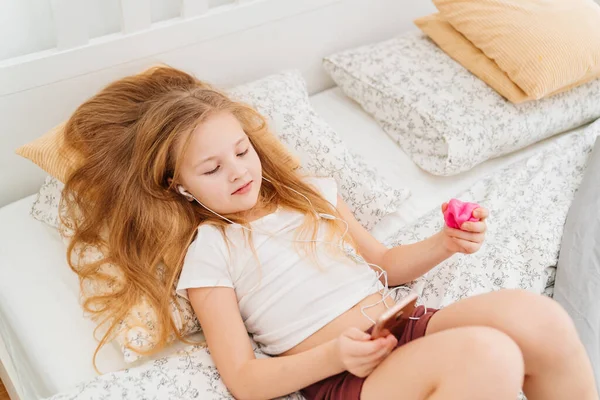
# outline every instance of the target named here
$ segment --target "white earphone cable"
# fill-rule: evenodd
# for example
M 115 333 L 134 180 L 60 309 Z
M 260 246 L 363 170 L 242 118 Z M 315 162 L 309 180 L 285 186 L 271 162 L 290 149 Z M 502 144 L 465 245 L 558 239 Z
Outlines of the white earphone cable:
M 363 259 L 363 262 L 371 267 L 378 268 L 381 272 L 376 274 L 376 278 L 371 286 L 377 286 L 383 276 L 384 280 L 383 287 L 377 291 L 383 297 L 375 303 L 361 307 L 361 313 L 374 324 L 374 320 L 366 314 L 364 310 L 369 308 L 374 307 L 383 302 L 387 309 L 391 308 L 384 301 L 391 295 L 401 289 L 408 290 L 412 290 L 403 286 L 396 287 L 390 290 L 388 284 L 387 271 L 375 264 L 369 263 Z M 349 229 L 349 225 L 345 220 L 329 214 L 316 212 L 310 200 L 303 194 L 290 187 L 284 186 L 306 199 L 317 218 L 321 218 L 331 220 L 341 220 L 345 225 L 345 230 L 336 246 L 345 253 L 343 246 L 343 240 Z M 251 232 L 255 230 L 267 236 L 273 237 L 273 234 L 265 232 L 259 229 L 250 229 L 240 224 L 234 222 L 207 207 L 203 204 L 192 194 L 188 192 L 191 197 L 203 207 L 209 211 L 235 226 L 236 226 Z M 297 240 L 295 239 L 291 242 L 315 242 L 332 245 L 337 243 L 320 240 Z M 413 320 L 417 320 L 421 317 L 408 317 Z M 268 178 L 263 177 L 264 180 L 271 182 Z M 424 313 L 428 312 L 425 305 Z

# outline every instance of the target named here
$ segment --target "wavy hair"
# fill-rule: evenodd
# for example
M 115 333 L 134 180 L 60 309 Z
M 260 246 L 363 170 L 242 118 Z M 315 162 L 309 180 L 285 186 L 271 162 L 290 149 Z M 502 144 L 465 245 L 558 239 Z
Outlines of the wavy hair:
M 95 369 L 97 352 L 118 333 L 119 324 L 136 305 L 145 302 L 156 312 L 157 344 L 143 354 L 152 354 L 164 348 L 172 334 L 186 343 L 191 343 L 181 336 L 172 318 L 170 303 L 175 297 L 175 288 L 188 246 L 195 238 L 198 225 L 208 223 L 220 227 L 223 234 L 228 223 L 194 203 L 189 202 L 174 189 L 179 177 L 181 155 L 175 153 L 179 147 L 185 151 L 193 130 L 214 112 L 228 111 L 238 119 L 261 161 L 263 175 L 272 182 L 262 182 L 258 203 L 276 205 L 303 212 L 306 216 L 297 236 L 315 239 L 319 222 L 306 200 L 289 189 L 294 189 L 307 197 L 316 211 L 339 216 L 337 210 L 306 182 L 291 164 L 282 161 L 281 145 L 269 130 L 265 118 L 249 105 L 230 99 L 226 94 L 182 71 L 166 66 L 160 66 L 113 82 L 78 107 L 64 126 L 65 144 L 81 154 L 82 160 L 66 180 L 61 203 L 61 222 L 71 236 L 66 255 L 71 269 L 79 276 L 84 309 L 98 324 L 107 328 L 94 354 L 93 361 Z M 329 226 L 327 240 L 339 239 L 346 227 L 338 220 L 321 220 Z M 84 262 L 77 251 L 91 246 L 102 250 L 103 258 Z M 101 292 L 84 293 L 84 285 L 108 288 Z M 227 215 L 232 220 L 248 227 L 248 222 L 236 215 Z M 315 242 L 304 244 L 311 254 L 315 254 Z M 347 235 L 343 241 L 355 248 L 352 238 Z

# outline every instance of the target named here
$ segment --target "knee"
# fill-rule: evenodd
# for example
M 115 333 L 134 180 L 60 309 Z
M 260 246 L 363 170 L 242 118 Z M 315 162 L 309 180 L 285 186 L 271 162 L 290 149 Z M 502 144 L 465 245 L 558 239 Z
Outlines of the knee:
M 524 379 L 524 357 L 522 351 L 514 340 L 506 334 L 496 329 L 482 326 L 483 327 L 472 327 L 466 328 L 463 336 L 464 356 L 464 363 L 469 365 L 477 374 L 483 374 L 490 377 L 498 383 L 512 387 L 521 387 Z
M 527 342 L 541 349 L 546 356 L 556 357 L 560 358 L 572 353 L 574 347 L 579 345 L 579 338 L 574 324 L 571 318 L 561 305 L 554 300 L 545 296 L 531 293 L 524 290 L 517 290 L 513 292 L 520 305 L 519 319 L 518 323 L 523 325 L 524 331 L 527 336 Z
M 515 291 L 521 309 L 520 316 L 522 322 L 528 323 L 528 329 L 539 339 L 544 338 L 544 341 L 549 344 L 547 341 L 554 341 L 556 344 L 563 343 L 565 339 L 573 339 L 577 337 L 577 332 L 574 324 L 571 318 L 563 307 L 559 303 L 552 299 L 542 295 L 536 294 L 522 290 Z

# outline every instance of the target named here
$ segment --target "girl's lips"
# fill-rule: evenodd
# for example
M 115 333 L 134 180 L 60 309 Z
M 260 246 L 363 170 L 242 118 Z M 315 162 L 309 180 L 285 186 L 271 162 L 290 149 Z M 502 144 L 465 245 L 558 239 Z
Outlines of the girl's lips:
M 245 185 L 231 194 L 235 195 L 240 194 L 244 194 L 248 192 L 251 188 L 253 181 L 250 181 Z

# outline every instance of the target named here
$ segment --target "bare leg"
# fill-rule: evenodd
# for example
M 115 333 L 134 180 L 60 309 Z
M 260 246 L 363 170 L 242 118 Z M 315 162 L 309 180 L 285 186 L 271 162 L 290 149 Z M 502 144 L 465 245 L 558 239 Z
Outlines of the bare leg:
M 523 383 L 524 363 L 522 354 L 516 343 L 505 334 L 495 329 L 484 327 L 464 327 L 444 331 L 412 341 L 394 350 L 365 380 L 361 394 L 363 400 L 381 400 L 401 398 L 407 400 L 457 400 L 474 399 L 515 400 Z
M 525 376 L 524 390 L 529 400 L 562 400 L 566 399 L 593 400 L 599 399 L 596 389 L 590 361 L 580 340 L 571 319 L 558 303 L 546 297 L 521 290 L 502 290 L 495 292 L 476 296 L 462 300 L 439 311 L 430 319 L 427 330 L 427 335 L 458 327 L 478 325 L 492 327 L 505 333 L 515 341 L 522 351 L 525 362 Z

